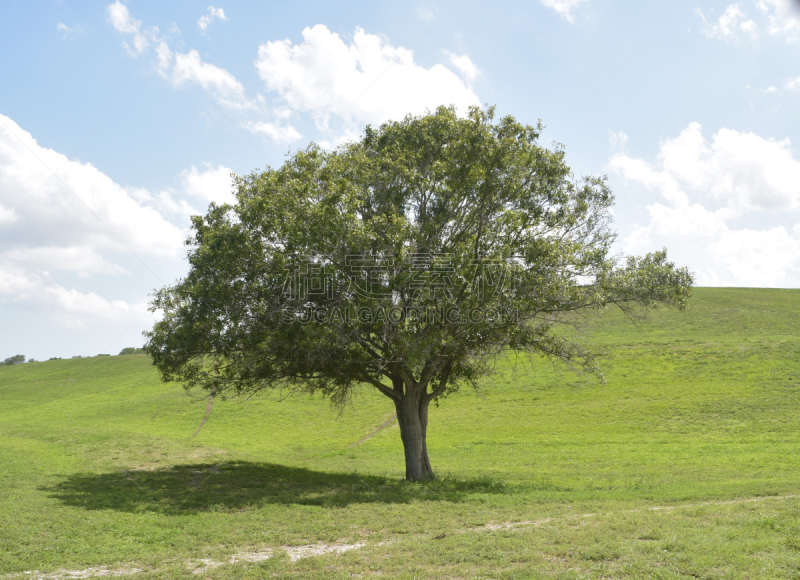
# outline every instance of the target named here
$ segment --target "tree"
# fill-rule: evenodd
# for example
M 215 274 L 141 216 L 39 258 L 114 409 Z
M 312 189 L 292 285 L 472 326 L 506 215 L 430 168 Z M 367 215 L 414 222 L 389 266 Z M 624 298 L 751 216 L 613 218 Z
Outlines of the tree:
M 0 366 L 13 365 L 25 363 L 26 359 L 25 355 L 15 355 L 10 357 L 9 357 L 4 360 L 0 362 Z
M 490 372 L 490 361 L 507 350 L 550 357 L 594 371 L 594 360 L 584 348 L 553 331 L 577 312 L 617 305 L 627 310 L 663 304 L 684 307 L 693 280 L 689 272 L 667 261 L 665 250 L 619 263 L 609 252 L 613 241 L 609 213 L 613 198 L 604 178 L 575 179 L 565 163 L 563 149 L 539 146 L 540 127 L 525 126 L 509 116 L 495 122 L 493 109 L 472 108 L 466 118 L 443 106 L 432 114 L 367 128 L 361 140 L 328 152 L 313 144 L 289 157 L 282 167 L 236 178 L 236 205 L 211 205 L 207 215 L 193 217 L 187 277 L 157 292 L 150 306 L 164 315 L 149 333 L 146 347 L 164 380 L 182 381 L 188 390 L 199 386 L 215 396 L 247 395 L 263 389 L 288 388 L 321 393 L 342 405 L 355 389 L 365 386 L 377 389 L 394 403 L 405 453 L 406 479 L 416 481 L 434 478 L 426 443 L 429 404 Z
M 132 355 L 145 354 L 146 352 L 145 348 L 133 347 L 125 347 L 120 351 L 119 355 Z

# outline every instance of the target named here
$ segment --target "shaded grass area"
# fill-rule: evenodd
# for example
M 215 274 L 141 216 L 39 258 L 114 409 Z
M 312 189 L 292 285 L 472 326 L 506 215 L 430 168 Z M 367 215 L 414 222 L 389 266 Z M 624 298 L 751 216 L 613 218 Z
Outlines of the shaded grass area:
M 502 359 L 478 392 L 464 390 L 431 409 L 429 449 L 440 480 L 420 485 L 403 482 L 402 448 L 396 424 L 353 447 L 392 417 L 392 403 L 366 388 L 341 415 L 316 397 L 257 396 L 249 401 L 216 401 L 208 423 L 192 438 L 205 413 L 206 400 L 191 400 L 178 385 L 161 384 L 145 356 L 131 356 L 57 361 L 0 367 L 0 573 L 123 564 L 146 570 L 137 577 L 172 578 L 190 573 L 186 562 L 206 558 L 228 561 L 237 550 L 275 548 L 270 560 L 217 567 L 206 575 L 223 578 L 334 578 L 366 573 L 389 578 L 797 578 L 800 573 L 800 501 L 784 497 L 800 492 L 800 291 L 698 289 L 687 312 L 657 311 L 644 321 L 632 322 L 612 311 L 573 329 L 597 351 L 606 382 L 538 360 Z M 360 550 L 291 561 L 279 547 L 321 543 L 366 543 Z M 513 530 L 465 531 L 502 522 L 539 522 Z M 696 506 L 652 512 L 651 505 L 687 505 Z
M 249 462 L 232 462 L 219 464 L 180 465 L 150 471 L 136 470 L 98 474 L 74 474 L 52 487 L 44 490 L 67 505 L 92 510 L 110 509 L 133 513 L 152 512 L 171 515 L 188 514 L 204 511 L 229 511 L 258 508 L 270 503 L 317 506 L 329 508 L 371 503 L 408 503 L 414 501 L 464 501 L 470 493 L 511 493 L 504 484 L 486 479 L 434 481 L 424 486 L 412 485 L 404 481 L 377 476 L 321 472 L 308 469 Z

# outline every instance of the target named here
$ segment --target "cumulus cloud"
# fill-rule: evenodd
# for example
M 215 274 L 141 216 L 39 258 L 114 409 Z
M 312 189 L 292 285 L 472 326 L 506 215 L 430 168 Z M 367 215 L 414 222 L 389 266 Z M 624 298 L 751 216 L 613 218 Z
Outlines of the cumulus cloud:
M 8 207 L 4 207 L 0 203 L 0 228 L 8 222 L 14 222 L 17 218 L 15 209 Z
M 211 23 L 216 19 L 224 21 L 228 20 L 222 8 L 216 8 L 212 5 L 208 6 L 207 13 L 200 17 L 197 22 L 199 28 L 205 32 Z
M 248 123 L 247 127 L 251 132 L 264 135 L 280 143 L 292 143 L 302 138 L 302 136 L 296 128 L 290 125 L 282 125 L 277 122 L 260 121 Z
M 208 165 L 205 171 L 200 171 L 194 166 L 181 173 L 181 181 L 186 192 L 206 205 L 212 202 L 219 204 L 227 203 L 232 204 L 236 202 L 232 189 L 232 183 L 231 170 L 221 164 L 216 167 Z
M 800 10 L 795 0 L 757 0 L 756 5 L 766 16 L 768 20 L 768 30 L 771 35 L 782 35 L 789 41 L 795 41 L 800 40 Z
M 190 84 L 199 88 L 217 103 L 237 113 L 236 122 L 245 129 L 281 143 L 291 143 L 303 138 L 295 124 L 310 118 L 320 130 L 326 131 L 334 120 L 338 126 L 330 138 L 335 143 L 357 136 L 363 124 L 401 118 L 408 114 L 421 114 L 440 105 L 455 105 L 462 113 L 469 106 L 481 104 L 471 85 L 481 72 L 469 57 L 445 51 L 450 67 L 440 64 L 427 68 L 416 63 L 412 52 L 402 47 L 395 47 L 384 37 L 357 28 L 349 44 L 322 24 L 303 30 L 303 42 L 295 45 L 289 40 L 269 41 L 259 47 L 256 65 L 260 77 L 275 98 L 269 105 L 263 96 L 249 97 L 243 84 L 226 69 L 203 60 L 197 50 L 172 51 L 168 38 L 160 36 L 157 26 L 143 31 L 141 22 L 134 19 L 125 5 L 117 0 L 106 8 L 109 20 L 117 31 L 129 38 L 133 48 L 127 42 L 123 44 L 133 56 L 154 52 L 158 63 L 158 73 L 176 88 Z M 211 6 L 198 23 L 204 31 L 213 19 L 226 19 L 221 9 Z
M 129 248 L 136 253 L 158 256 L 174 253 L 183 236 L 179 228 L 169 222 L 155 209 L 139 203 L 134 197 L 132 189 L 121 186 L 90 164 L 71 161 L 63 154 L 40 146 L 31 134 L 21 128 L 10 118 L 0 115 L 0 205 L 6 208 L 22 208 L 15 214 L 16 220 L 5 225 L 0 232 L 0 239 L 8 237 L 11 231 L 15 231 L 14 239 L 58 242 L 58 245 L 78 241 L 119 249 Z
M 709 21 L 699 8 L 697 12 L 704 22 L 703 34 L 708 38 L 732 42 L 737 42 L 744 36 L 754 39 L 757 38 L 757 26 L 755 22 L 747 16 L 739 4 L 731 4 L 726 9 L 724 13 L 716 20 Z
M 9 301 L 18 305 L 22 303 L 35 304 L 37 310 L 44 310 L 50 313 L 54 322 L 59 325 L 77 329 L 100 326 L 117 323 L 130 324 L 143 317 L 152 320 L 152 315 L 148 313 L 146 301 L 128 302 L 121 300 L 109 300 L 93 292 L 83 292 L 76 289 L 69 289 L 51 279 L 48 272 L 40 273 L 17 267 L 13 264 L 0 262 L 0 300 Z
M 789 140 L 778 141 L 765 139 L 753 133 L 744 133 L 729 129 L 721 129 L 707 142 L 698 123 L 691 123 L 677 138 L 666 140 L 661 147 L 660 158 L 665 170 L 684 187 L 696 192 L 707 192 L 714 198 L 722 201 L 738 216 L 750 211 L 784 211 L 800 208 L 800 161 L 794 159 Z
M 471 84 L 476 79 L 480 72 L 478 68 L 467 55 L 460 55 L 447 51 L 445 51 L 449 61 L 458 70 L 459 70 L 466 81 Z
M 158 42 L 159 31 L 158 27 L 151 27 L 145 30 L 142 29 L 142 21 L 133 19 L 128 8 L 119 0 L 117 0 L 107 6 L 106 11 L 107 16 L 113 27 L 119 32 L 123 34 L 128 35 L 132 38 L 132 46 L 125 41 L 121 42 L 123 46 L 130 54 L 135 55 L 144 53 L 148 47 Z
M 107 260 L 90 246 L 73 245 L 62 247 L 49 245 L 37 247 L 19 247 L 6 251 L 0 256 L 3 260 L 43 272 L 56 271 L 70 271 L 77 272 L 80 277 L 88 277 L 93 274 L 107 274 L 116 275 L 130 273 L 123 267 Z
M 245 110 L 257 108 L 257 102 L 247 98 L 244 86 L 226 69 L 204 61 L 195 49 L 184 53 L 172 50 L 166 37 L 160 37 L 158 27 L 154 26 L 143 31 L 141 21 L 133 19 L 127 7 L 117 0 L 107 7 L 107 15 L 116 31 L 131 38 L 133 48 L 124 40 L 123 45 L 129 53 L 135 56 L 147 53 L 152 49 L 157 57 L 159 74 L 177 88 L 189 84 L 193 84 L 201 88 L 219 104 L 235 110 Z M 209 13 L 201 18 L 198 24 L 204 31 L 214 18 L 227 20 L 222 10 L 209 6 Z
M 789 229 L 781 225 L 760 229 L 740 226 L 756 212 L 777 217 L 788 211 L 800 209 L 800 162 L 793 157 L 789 141 L 769 140 L 754 134 L 722 128 L 709 142 L 704 138 L 699 124 L 691 123 L 678 137 L 663 142 L 655 164 L 622 152 L 615 154 L 609 162 L 611 171 L 660 194 L 666 202 L 648 205 L 649 223 L 635 227 L 624 243 L 625 253 L 641 253 L 668 245 L 674 259 L 696 271 L 699 283 L 706 285 L 768 286 L 800 286 L 800 223 Z
M 41 288 L 41 297 L 45 303 L 49 303 L 54 313 L 54 318 L 56 322 L 64 326 L 76 328 L 85 328 L 91 324 L 117 322 L 128 324 L 144 317 L 152 320 L 153 316 L 148 311 L 147 301 L 131 303 L 120 300 L 108 300 L 93 292 L 81 292 L 75 289 L 68 289 L 57 284 L 51 284 Z
M 426 68 L 415 63 L 412 52 L 402 47 L 394 47 L 384 38 L 357 28 L 349 44 L 322 24 L 303 30 L 303 42 L 295 46 L 290 40 L 270 41 L 260 46 L 256 63 L 258 71 L 268 90 L 276 92 L 292 111 L 310 114 L 319 129 L 326 129 L 333 120 L 340 117 L 347 123 L 377 123 L 411 114 L 420 114 L 441 104 L 454 104 L 461 109 L 480 104 L 478 97 L 456 73 L 441 64 Z
M 754 0 L 758 11 L 759 24 L 747 14 L 739 3 L 730 4 L 722 15 L 715 20 L 698 9 L 697 12 L 704 22 L 703 33 L 709 38 L 733 42 L 737 42 L 744 38 L 755 40 L 758 36 L 758 30 L 766 30 L 770 35 L 779 36 L 790 42 L 800 40 L 800 5 L 794 0 Z
M 590 0 L 539 0 L 543 5 L 554 10 L 562 17 L 570 23 L 575 23 L 575 17 L 572 11 L 578 8 L 580 4 L 586 3 Z
M 128 271 L 119 261 L 123 259 L 150 262 L 176 261 L 182 256 L 187 224 L 171 222 L 158 207 L 159 200 L 170 198 L 168 193 L 151 194 L 145 190 L 122 186 L 90 164 L 70 160 L 62 154 L 42 146 L 10 118 L 0 115 L 0 263 L 0 300 L 29 303 L 51 312 L 56 322 L 80 327 L 82 318 L 89 320 L 124 321 L 141 314 L 140 305 L 102 297 L 95 293 L 69 288 L 54 278 L 60 272 L 72 273 L 83 279 L 96 276 L 127 278 Z M 154 285 L 149 279 L 145 293 Z
M 66 40 L 74 35 L 79 34 L 83 31 L 79 25 L 73 26 L 69 26 L 62 22 L 59 22 L 56 27 L 57 31 L 62 32 L 62 39 Z
M 689 266 L 696 274 L 698 283 L 703 286 L 800 287 L 800 229 L 796 226 L 789 232 L 783 225 L 766 229 L 738 228 L 729 225 L 723 212 L 709 210 L 699 203 L 675 207 L 671 207 L 657 203 L 647 207 L 651 219 L 647 225 L 636 227 L 626 239 L 624 249 L 626 253 L 640 254 L 668 245 L 672 259 L 681 264 Z
M 219 103 L 231 108 L 239 109 L 252 107 L 253 103 L 246 98 L 244 86 L 230 72 L 225 69 L 203 61 L 196 50 L 191 50 L 187 53 L 173 52 L 172 66 L 161 66 L 160 74 L 171 81 L 173 85 L 177 87 L 189 82 L 197 84 L 212 95 Z

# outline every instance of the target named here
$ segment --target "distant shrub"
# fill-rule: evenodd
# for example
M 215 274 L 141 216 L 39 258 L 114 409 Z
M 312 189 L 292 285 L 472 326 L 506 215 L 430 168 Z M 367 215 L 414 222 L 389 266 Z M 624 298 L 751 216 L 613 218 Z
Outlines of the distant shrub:
M 145 348 L 130 347 L 126 347 L 120 351 L 119 355 L 129 355 L 146 354 Z
M 30 363 L 37 362 L 34 358 L 31 358 L 26 362 Z
M 1 362 L 0 361 L 0 366 L 14 365 L 19 364 L 25 363 L 26 359 L 25 355 L 17 355 L 7 358 Z
M 106 354 L 103 353 L 96 355 L 97 357 L 110 356 L 110 354 Z
M 48 359 L 48 361 L 57 360 L 61 360 L 61 357 L 52 357 Z

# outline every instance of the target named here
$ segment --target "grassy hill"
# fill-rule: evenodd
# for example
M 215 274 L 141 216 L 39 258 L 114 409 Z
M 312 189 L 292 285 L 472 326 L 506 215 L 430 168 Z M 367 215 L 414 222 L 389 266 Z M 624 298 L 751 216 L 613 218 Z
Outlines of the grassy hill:
M 127 573 L 133 578 L 171 578 L 196 572 L 215 578 L 342 578 L 357 574 L 394 578 L 798 578 L 800 564 L 800 290 L 697 289 L 687 312 L 658 310 L 636 325 L 613 311 L 578 329 L 600 354 L 605 383 L 542 360 L 531 362 L 510 357 L 497 362 L 498 372 L 477 392 L 464 390 L 431 409 L 428 446 L 439 481 L 419 485 L 403 482 L 402 448 L 390 401 L 366 388 L 341 415 L 319 398 L 273 394 L 244 401 L 217 401 L 199 433 L 207 401 L 190 399 L 177 384 L 162 384 L 146 356 L 97 357 L 0 367 L 0 578 L 67 578 L 69 570 L 90 574 Z

